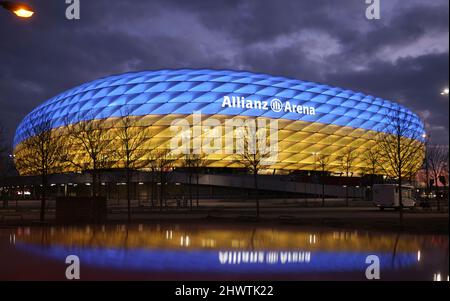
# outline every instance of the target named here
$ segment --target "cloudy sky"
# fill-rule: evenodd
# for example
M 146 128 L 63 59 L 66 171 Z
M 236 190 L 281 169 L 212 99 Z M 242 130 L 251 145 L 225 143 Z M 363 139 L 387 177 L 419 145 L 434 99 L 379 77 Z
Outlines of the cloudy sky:
M 448 144 L 449 128 L 449 99 L 439 94 L 448 84 L 449 50 L 449 0 L 381 0 L 381 20 L 369 20 L 365 18 L 365 0 L 183 0 L 81 0 L 81 20 L 69 20 L 65 18 L 66 0 L 23 0 L 33 5 L 38 14 L 30 20 L 19 20 L 5 10 L 0 10 L 0 58 L 0 122 L 5 129 L 6 138 L 11 141 L 16 127 L 23 117 L 41 102 L 69 88 L 103 76 L 130 71 L 169 68 L 224 68 L 266 73 L 338 86 L 400 102 L 417 112 L 423 119 L 434 142 Z

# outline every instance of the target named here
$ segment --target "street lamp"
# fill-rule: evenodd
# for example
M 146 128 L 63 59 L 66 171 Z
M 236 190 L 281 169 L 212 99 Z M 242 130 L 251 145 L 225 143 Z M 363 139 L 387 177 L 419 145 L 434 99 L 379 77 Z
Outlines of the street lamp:
M 450 95 L 449 94 L 449 88 L 445 88 L 441 93 L 441 95 L 446 96 Z
M 25 4 L 9 1 L 0 1 L 0 6 L 10 11 L 16 15 L 17 16 L 23 18 L 29 18 L 33 16 L 34 12 L 31 7 Z

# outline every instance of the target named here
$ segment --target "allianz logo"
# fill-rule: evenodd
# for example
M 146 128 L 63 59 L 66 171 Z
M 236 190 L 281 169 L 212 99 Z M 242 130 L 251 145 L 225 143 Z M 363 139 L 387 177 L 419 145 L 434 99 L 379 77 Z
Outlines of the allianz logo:
M 224 96 L 222 103 L 222 108 L 237 108 L 248 109 L 263 110 L 267 111 L 270 110 L 276 113 L 282 112 L 287 113 L 294 113 L 306 115 L 316 115 L 316 111 L 314 107 L 307 106 L 296 104 L 291 103 L 291 101 L 284 101 L 284 102 L 277 98 L 275 98 L 268 100 L 258 100 L 246 99 L 245 97 L 233 96 Z

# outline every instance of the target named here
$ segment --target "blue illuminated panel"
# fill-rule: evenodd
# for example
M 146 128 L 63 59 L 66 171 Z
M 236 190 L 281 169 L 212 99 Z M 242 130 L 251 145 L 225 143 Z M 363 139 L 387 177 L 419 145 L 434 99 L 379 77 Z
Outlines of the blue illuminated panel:
M 63 126 L 65 120 L 74 123 L 93 117 L 97 119 L 121 116 L 125 111 L 137 116 L 163 114 L 191 114 L 195 111 L 200 111 L 205 114 L 216 114 L 288 119 L 352 127 L 381 132 L 385 131 L 388 124 L 386 115 L 392 110 L 399 110 L 413 118 L 415 126 L 423 132 L 424 126 L 418 116 L 399 104 L 364 94 L 316 83 L 241 71 L 219 70 L 203 70 L 181 69 L 137 72 L 111 76 L 96 80 L 71 89 L 56 96 L 43 103 L 26 116 L 17 129 L 14 141 L 14 146 L 27 138 L 28 127 L 32 118 L 52 118 L 54 127 Z M 315 115 L 275 112 L 271 110 L 263 111 L 255 109 L 223 108 L 222 103 L 224 96 L 238 96 L 253 100 L 270 100 L 276 98 L 284 103 L 289 102 L 293 104 L 313 107 L 317 110 Z

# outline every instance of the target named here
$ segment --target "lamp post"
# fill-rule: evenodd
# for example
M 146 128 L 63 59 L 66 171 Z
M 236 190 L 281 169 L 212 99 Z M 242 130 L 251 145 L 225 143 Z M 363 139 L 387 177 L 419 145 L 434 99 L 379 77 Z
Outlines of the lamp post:
M 26 4 L 10 1 L 0 1 L 0 6 L 13 13 L 17 16 L 21 18 L 29 18 L 33 16 L 34 12 L 30 6 Z

